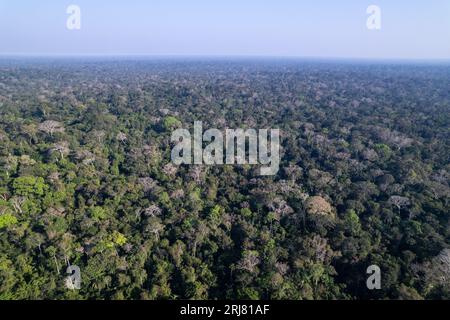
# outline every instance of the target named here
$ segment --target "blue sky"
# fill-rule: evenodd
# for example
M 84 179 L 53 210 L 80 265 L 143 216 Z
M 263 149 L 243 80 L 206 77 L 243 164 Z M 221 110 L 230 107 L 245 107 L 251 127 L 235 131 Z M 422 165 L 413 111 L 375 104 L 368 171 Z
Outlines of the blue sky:
M 51 54 L 72 55 L 217 55 L 326 57 L 396 59 L 450 59 L 450 0 L 308 0 L 146 0 L 93 0 L 42 0 L 38 1 L 24 0 L 0 0 L 0 54 L 47 55 Z M 366 28 L 366 8 L 372 4 L 378 5 L 382 11 L 382 28 L 378 31 L 371 31 Z M 72 3 L 81 7 L 81 30 L 67 30 L 66 25 L 66 7 Z

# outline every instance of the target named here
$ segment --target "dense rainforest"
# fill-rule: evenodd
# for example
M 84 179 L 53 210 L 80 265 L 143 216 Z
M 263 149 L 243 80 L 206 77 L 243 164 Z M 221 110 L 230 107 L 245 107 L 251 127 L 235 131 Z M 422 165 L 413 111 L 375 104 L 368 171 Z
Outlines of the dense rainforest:
M 0 299 L 450 299 L 450 65 L 431 64 L 265 59 L 12 59 L 2 58 L 0 65 Z M 259 176 L 258 165 L 174 165 L 171 161 L 171 132 L 176 128 L 192 129 L 194 121 L 202 121 L 204 128 L 277 128 L 281 130 L 280 169 L 275 176 Z M 370 291 L 366 285 L 368 266 L 380 266 L 382 288 Z M 81 289 L 73 291 L 67 281 L 66 267 L 74 265 L 81 269 Z

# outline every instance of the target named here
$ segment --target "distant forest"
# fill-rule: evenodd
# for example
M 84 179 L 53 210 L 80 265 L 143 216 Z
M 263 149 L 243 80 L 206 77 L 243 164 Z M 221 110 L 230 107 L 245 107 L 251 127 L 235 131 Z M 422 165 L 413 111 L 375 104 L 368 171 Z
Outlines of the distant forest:
M 248 59 L 236 60 L 206 59 L 10 59 L 2 58 L 0 65 L 0 299 L 450 299 L 450 65 L 369 62 Z M 177 128 L 191 129 L 195 121 L 202 121 L 204 128 L 280 128 L 280 169 L 275 176 L 259 176 L 259 165 L 174 165 L 171 161 L 171 132 Z M 366 285 L 368 266 L 377 265 L 381 271 L 381 289 L 370 290 Z M 81 270 L 81 289 L 71 290 L 65 269 L 73 264 Z

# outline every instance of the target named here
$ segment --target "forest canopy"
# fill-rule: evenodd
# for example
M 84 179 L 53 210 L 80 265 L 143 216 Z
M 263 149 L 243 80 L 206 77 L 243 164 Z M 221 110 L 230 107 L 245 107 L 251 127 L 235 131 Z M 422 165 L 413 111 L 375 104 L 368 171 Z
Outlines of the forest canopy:
M 284 60 L 102 60 L 93 58 L 76 60 L 0 60 L 0 299 L 445 299 L 450 299 L 450 66 L 443 65 Z M 194 121 L 202 121 L 205 128 L 280 128 L 280 169 L 275 176 L 260 176 L 256 165 L 174 165 L 170 160 L 172 130 L 180 127 L 191 129 Z M 76 265 L 81 269 L 81 289 L 71 291 L 65 284 L 67 266 Z M 366 283 L 368 266 L 379 265 L 381 272 L 381 290 L 368 290 Z

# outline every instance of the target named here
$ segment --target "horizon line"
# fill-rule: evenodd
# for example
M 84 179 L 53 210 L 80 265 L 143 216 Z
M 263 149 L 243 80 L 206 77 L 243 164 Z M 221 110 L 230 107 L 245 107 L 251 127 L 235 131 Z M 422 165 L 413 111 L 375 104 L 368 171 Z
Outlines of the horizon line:
M 79 54 L 57 53 L 0 53 L 0 59 L 11 58 L 148 58 L 163 58 L 167 59 L 176 58 L 197 58 L 209 59 L 213 58 L 218 59 L 271 59 L 316 60 L 326 60 L 330 61 L 335 60 L 341 60 L 346 61 L 350 60 L 357 61 L 404 62 L 446 62 L 450 63 L 450 57 L 442 58 L 443 57 L 423 58 L 387 57 L 335 56 L 312 56 L 290 55 L 281 55 L 237 54 L 152 54 L 117 53 L 110 54 L 100 53 Z

